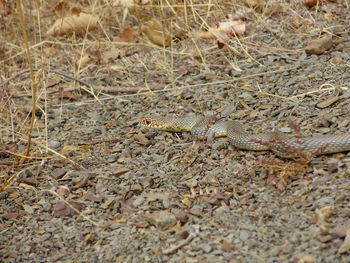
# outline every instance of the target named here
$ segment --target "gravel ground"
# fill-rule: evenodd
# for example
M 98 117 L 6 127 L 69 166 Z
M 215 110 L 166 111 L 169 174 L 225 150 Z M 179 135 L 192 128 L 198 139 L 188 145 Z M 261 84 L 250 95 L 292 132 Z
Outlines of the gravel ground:
M 46 112 L 47 122 L 48 145 L 63 156 L 53 153 L 41 155 L 50 157 L 25 166 L 18 166 L 16 182 L 4 192 L 0 193 L 0 261 L 7 262 L 239 262 L 350 262 L 349 244 L 343 246 L 346 235 L 350 236 L 350 152 L 314 157 L 302 173 L 295 169 L 293 174 L 286 179 L 287 185 L 281 185 L 282 171 L 273 169 L 281 160 L 289 167 L 297 167 L 297 161 L 279 158 L 271 152 L 253 152 L 233 149 L 224 137 L 211 142 L 193 142 L 188 133 L 172 133 L 147 129 L 138 125 L 139 118 L 146 116 L 200 113 L 207 115 L 220 112 L 227 107 L 236 107 L 228 119 L 240 120 L 249 131 L 257 133 L 277 128 L 290 133 L 294 132 L 287 121 L 297 122 L 303 135 L 341 133 L 350 132 L 350 100 L 349 41 L 343 41 L 324 54 L 307 56 L 303 53 L 290 54 L 274 52 L 254 56 L 256 61 L 235 58 L 235 63 L 242 71 L 237 71 L 228 66 L 226 56 L 220 56 L 220 50 L 208 56 L 206 65 L 188 57 L 177 57 L 174 62 L 177 77 L 175 87 L 164 72 L 143 73 L 141 68 L 131 66 L 118 73 L 99 72 L 100 86 L 120 86 L 127 71 L 135 76 L 135 83 L 141 85 L 145 78 L 149 77 L 151 85 L 164 84 L 166 89 L 153 92 L 145 90 L 136 94 L 115 96 L 101 101 L 63 102 L 54 100 Z M 306 42 L 301 38 L 280 38 L 284 46 L 303 47 Z M 149 69 L 153 67 L 162 54 L 154 51 L 145 55 Z M 46 133 L 44 129 L 37 129 L 34 135 L 38 137 Z M 38 113 L 38 123 L 44 124 L 45 116 Z M 3 138 L 10 140 L 10 134 L 2 131 Z M 3 163 L 10 156 L 2 155 Z M 345 33 L 342 38 L 349 39 Z

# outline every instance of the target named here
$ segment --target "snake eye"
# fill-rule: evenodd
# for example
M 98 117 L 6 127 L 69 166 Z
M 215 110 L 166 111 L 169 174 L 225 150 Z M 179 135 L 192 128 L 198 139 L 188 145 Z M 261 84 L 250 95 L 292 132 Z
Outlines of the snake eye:
M 142 120 L 142 124 L 148 126 L 152 124 L 152 119 L 148 118 L 146 118 Z

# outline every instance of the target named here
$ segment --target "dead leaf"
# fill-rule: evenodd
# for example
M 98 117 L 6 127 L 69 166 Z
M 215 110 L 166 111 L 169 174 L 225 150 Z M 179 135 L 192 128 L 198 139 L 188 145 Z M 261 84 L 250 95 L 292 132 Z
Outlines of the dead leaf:
M 125 56 L 126 52 L 126 50 L 125 49 L 121 49 L 116 47 L 110 47 L 110 49 L 102 53 L 101 56 L 102 61 L 107 64 L 109 62 L 121 57 Z
M 57 180 L 62 178 L 67 172 L 68 171 L 64 168 L 60 168 L 55 170 L 54 170 L 51 175 L 51 177 Z
M 283 5 L 275 4 L 277 5 L 270 6 L 265 12 L 264 10 L 265 15 L 269 17 L 272 16 L 279 14 L 285 13 L 287 11 L 287 7 Z
M 336 2 L 336 0 L 308 0 L 304 2 L 303 5 L 308 7 L 312 7 L 318 5 L 322 5 L 326 3 L 327 2 Z
M 154 44 L 159 45 L 157 46 L 167 47 L 171 45 L 171 43 L 172 37 L 167 33 L 163 27 L 163 26 L 158 20 L 154 19 L 150 20 L 151 21 L 146 22 L 146 24 L 141 26 L 141 32 L 146 35 L 149 40 Z
M 134 135 L 134 137 L 135 141 L 136 141 L 140 144 L 146 146 L 150 145 L 150 140 L 145 137 L 146 136 L 140 135 Z
M 223 47 L 225 44 L 223 40 L 221 39 L 220 34 L 224 34 L 230 37 L 238 35 L 239 36 L 243 35 L 246 31 L 246 24 L 244 21 L 240 20 L 233 20 L 235 21 L 231 21 L 221 22 L 219 23 L 217 28 L 211 27 L 206 31 L 201 31 L 196 35 L 200 38 L 205 39 L 218 39 L 218 45 Z
M 215 34 L 214 34 L 210 31 L 204 31 L 202 30 L 197 33 L 197 37 L 203 39 L 214 39 L 216 38 Z
M 85 195 L 85 200 L 88 200 L 94 202 L 99 203 L 103 201 L 103 198 L 101 196 L 93 194 L 91 191 L 88 191 Z
M 17 220 L 26 215 L 24 211 L 22 210 L 21 210 L 17 212 L 3 212 L 0 216 L 2 219 L 11 220 Z
M 186 206 L 189 207 L 193 206 L 192 205 L 192 203 L 189 198 L 185 198 L 180 201 Z
M 113 170 L 112 175 L 117 176 L 124 174 L 130 171 L 128 168 L 124 167 L 120 168 L 117 168 L 114 172 Z
M 325 243 L 330 241 L 334 239 L 335 238 L 331 235 L 320 235 L 322 236 L 318 236 L 317 238 L 320 242 Z
M 264 0 L 245 0 L 245 4 L 249 7 L 259 9 L 263 9 L 266 4 Z
M 58 84 L 60 81 L 59 79 L 50 79 L 50 81 L 49 79 L 47 83 L 46 81 L 45 89 L 52 87 Z
M 62 1 L 58 3 L 57 3 L 55 7 L 54 6 L 54 11 L 57 17 L 63 17 L 70 14 L 69 13 L 70 8 L 67 2 Z
M 311 40 L 309 44 L 304 48 L 305 52 L 310 55 L 310 54 L 314 54 L 318 55 L 323 54 L 323 53 L 331 48 L 333 44 L 331 35 L 327 35 L 319 39 L 313 40 Z
M 246 24 L 244 21 L 240 20 L 236 20 L 234 21 L 220 22 L 218 26 L 218 30 L 221 32 L 225 33 L 230 36 L 235 35 L 239 35 L 239 36 L 244 34 L 246 30 Z
M 126 27 L 119 35 L 116 39 L 117 42 L 133 42 L 135 39 L 139 34 L 140 33 L 132 28 L 133 27 L 128 26 L 130 27 Z
M 59 217 L 72 216 L 79 213 L 76 211 L 81 211 L 83 208 L 83 204 L 77 202 L 70 200 L 72 201 L 65 202 L 61 201 L 57 203 L 54 207 L 53 216 L 55 217 Z
M 77 100 L 79 96 L 69 91 L 65 91 L 63 88 L 59 88 L 59 91 L 63 99 L 64 98 L 72 101 L 76 101 Z
M 316 107 L 319 108 L 323 109 L 324 108 L 328 107 L 332 105 L 339 100 L 339 97 L 332 97 L 330 98 L 329 98 L 316 104 Z
M 67 36 L 75 34 L 75 35 L 82 36 L 88 31 L 92 31 L 92 30 L 96 29 L 97 25 L 98 18 L 95 16 L 81 12 L 80 14 L 76 15 L 77 14 L 73 14 L 70 16 L 65 16 L 67 17 L 57 19 L 53 25 L 48 29 L 47 34 L 51 36 L 62 36 L 67 35 Z
M 94 243 L 96 239 L 96 235 L 92 233 L 90 233 L 86 235 L 84 239 L 84 241 L 88 244 L 92 244 Z
M 39 185 L 39 184 L 38 180 L 36 176 L 30 176 L 32 177 L 28 177 L 20 178 L 18 181 L 18 182 L 23 183 L 28 185 L 33 186 L 35 187 Z
M 96 61 L 98 59 L 97 56 L 94 56 L 90 54 L 84 54 L 76 63 L 76 68 L 83 68 L 89 64 L 91 64 L 91 62 Z

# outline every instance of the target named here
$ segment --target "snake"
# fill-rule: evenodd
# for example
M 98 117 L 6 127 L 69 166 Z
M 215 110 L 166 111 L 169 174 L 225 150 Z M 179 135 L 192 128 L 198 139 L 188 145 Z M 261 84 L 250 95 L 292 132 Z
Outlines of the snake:
M 338 134 L 315 135 L 306 137 L 295 136 L 291 136 L 278 130 L 254 134 L 246 131 L 244 127 L 239 121 L 235 120 L 226 121 L 222 120 L 216 120 L 212 116 L 191 115 L 187 116 L 158 116 L 144 117 L 140 119 L 139 124 L 144 127 L 173 132 L 190 132 L 194 139 L 204 139 L 220 137 L 227 137 L 230 143 L 236 148 L 244 150 L 257 151 L 262 151 L 271 150 L 281 157 L 288 157 L 294 154 L 312 154 L 314 155 L 327 154 L 350 151 L 350 133 Z

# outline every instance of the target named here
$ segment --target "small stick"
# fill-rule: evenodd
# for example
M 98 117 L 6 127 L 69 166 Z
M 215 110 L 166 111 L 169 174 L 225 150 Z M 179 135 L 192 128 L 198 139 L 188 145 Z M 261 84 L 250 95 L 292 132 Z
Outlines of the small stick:
M 194 238 L 198 236 L 200 228 L 200 226 L 198 225 L 194 225 L 187 238 L 186 239 L 171 247 L 162 251 L 162 254 L 167 255 L 171 254 L 175 252 L 182 247 L 191 242 Z

